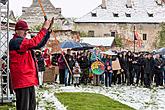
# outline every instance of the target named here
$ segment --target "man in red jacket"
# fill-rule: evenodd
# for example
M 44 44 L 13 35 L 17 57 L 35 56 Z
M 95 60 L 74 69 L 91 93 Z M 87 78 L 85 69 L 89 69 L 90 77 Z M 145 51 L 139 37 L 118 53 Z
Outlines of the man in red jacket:
M 46 43 L 50 36 L 49 28 L 51 27 L 51 22 L 50 20 L 46 20 L 44 23 L 42 28 L 38 34 L 34 37 L 30 39 L 25 38 L 26 34 L 28 30 L 28 25 L 25 21 L 21 20 L 20 20 L 16 23 L 15 28 L 15 33 L 12 39 L 10 40 L 9 45 L 9 55 L 10 67 L 10 71 L 11 81 L 12 87 L 16 94 L 16 106 L 17 110 L 35 110 L 36 106 L 35 94 L 35 90 L 34 86 L 38 85 L 38 78 L 37 74 L 36 63 L 33 54 L 33 49 L 37 49 L 43 47 Z

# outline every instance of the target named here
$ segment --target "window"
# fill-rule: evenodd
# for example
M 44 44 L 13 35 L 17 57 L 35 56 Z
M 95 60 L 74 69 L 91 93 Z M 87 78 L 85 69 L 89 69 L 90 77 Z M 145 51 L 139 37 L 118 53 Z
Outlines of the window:
M 113 13 L 114 18 L 115 17 L 119 17 L 118 13 Z
M 111 32 L 111 37 L 115 37 L 116 35 L 116 33 L 115 32 Z
M 147 40 L 147 34 L 143 34 L 143 40 Z
M 150 17 L 153 17 L 153 14 L 152 13 L 148 13 L 149 18 Z
M 95 13 L 91 13 L 92 17 L 97 17 L 97 14 Z
M 94 37 L 94 32 L 95 31 L 91 30 L 89 31 L 88 32 L 88 36 L 90 37 Z
M 131 17 L 131 14 L 126 13 L 126 17 Z

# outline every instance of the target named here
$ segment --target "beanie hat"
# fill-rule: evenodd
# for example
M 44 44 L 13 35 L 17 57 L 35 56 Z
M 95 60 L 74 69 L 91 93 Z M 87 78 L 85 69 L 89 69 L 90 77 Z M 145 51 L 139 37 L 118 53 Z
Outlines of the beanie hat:
M 15 28 L 15 30 L 29 30 L 28 25 L 24 20 L 20 20 L 16 23 Z

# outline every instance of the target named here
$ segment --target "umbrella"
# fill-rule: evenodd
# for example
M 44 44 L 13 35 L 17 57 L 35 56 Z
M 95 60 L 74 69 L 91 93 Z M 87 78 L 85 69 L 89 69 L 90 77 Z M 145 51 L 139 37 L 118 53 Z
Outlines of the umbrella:
M 101 52 L 102 54 L 111 55 L 118 55 L 115 53 L 111 51 L 113 50 L 109 50 L 105 52 Z
M 165 47 L 158 49 L 159 50 L 155 53 L 157 53 L 165 55 Z
M 62 42 L 60 47 L 64 49 L 65 48 L 72 48 L 70 49 L 78 48 L 82 47 L 80 43 L 72 40 L 64 40 L 66 41 Z
M 91 44 L 85 43 L 80 43 L 81 45 L 81 47 L 73 48 L 72 50 L 76 51 L 80 50 L 84 50 L 93 49 L 94 48 Z
M 91 45 L 92 44 L 86 43 L 80 43 L 84 49 L 93 49 L 95 47 Z

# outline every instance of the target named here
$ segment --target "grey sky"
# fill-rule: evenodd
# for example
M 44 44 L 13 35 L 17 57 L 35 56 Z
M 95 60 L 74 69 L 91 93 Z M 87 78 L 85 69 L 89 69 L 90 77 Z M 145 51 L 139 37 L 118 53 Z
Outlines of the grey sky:
M 99 5 L 100 5 L 102 0 L 50 0 L 55 7 L 57 8 L 61 8 L 62 10 L 62 15 L 64 15 L 66 17 L 80 17 L 84 15 L 89 12 L 95 8 Z M 11 8 L 14 12 L 16 16 L 20 16 L 21 14 L 22 6 L 27 7 L 31 5 L 32 1 L 33 0 L 9 0 L 10 2 L 10 10 Z

